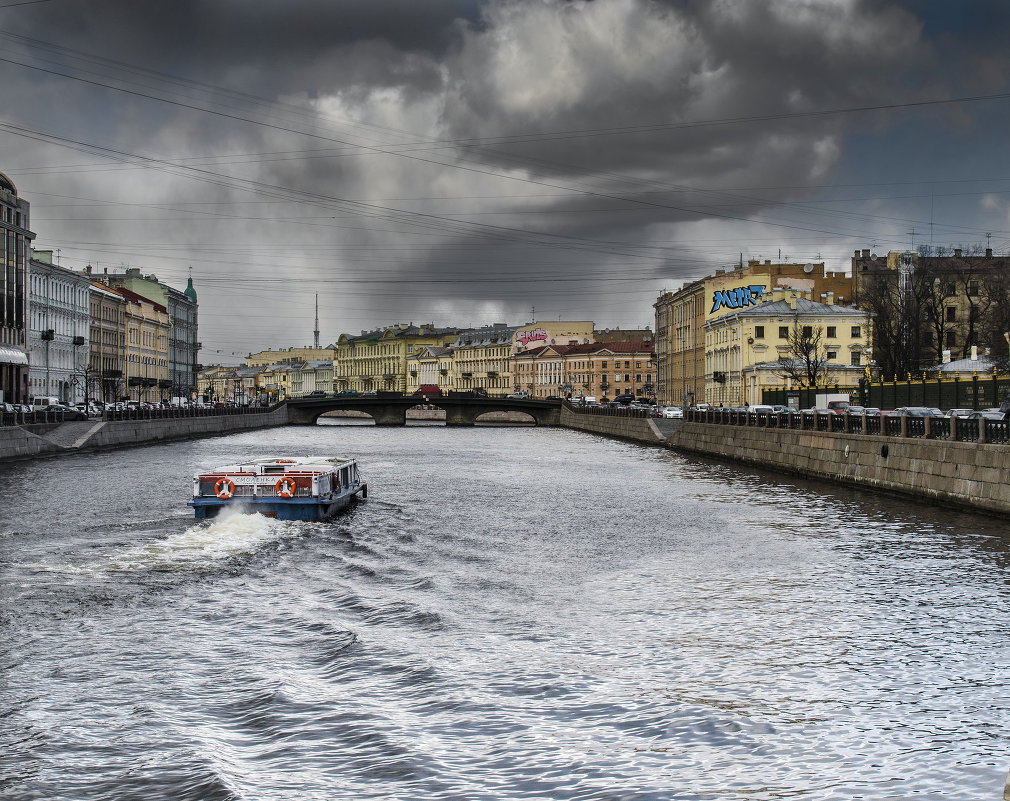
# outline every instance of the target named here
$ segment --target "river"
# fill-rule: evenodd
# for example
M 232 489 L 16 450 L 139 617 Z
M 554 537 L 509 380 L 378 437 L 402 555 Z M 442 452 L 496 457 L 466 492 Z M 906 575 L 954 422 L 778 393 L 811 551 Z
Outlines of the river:
M 559 429 L 318 425 L 0 466 L 0 799 L 230 801 L 416 799 L 998 799 L 1010 764 L 1010 541 L 1003 521 L 820 483 L 807 483 Z M 369 497 L 330 523 L 284 523 L 246 515 L 196 524 L 187 506 L 193 474 L 249 455 L 332 454 L 355 455 L 369 486 Z

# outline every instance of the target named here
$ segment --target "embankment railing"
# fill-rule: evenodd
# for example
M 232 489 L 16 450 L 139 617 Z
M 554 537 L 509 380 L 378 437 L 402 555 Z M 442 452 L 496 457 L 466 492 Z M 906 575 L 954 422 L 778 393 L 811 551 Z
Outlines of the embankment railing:
M 685 421 L 719 425 L 791 429 L 840 433 L 998 444 L 1010 444 L 1010 421 L 983 418 L 973 419 L 953 417 L 923 417 L 893 414 L 877 415 L 854 415 L 804 411 L 777 412 L 755 411 L 726 408 L 692 409 L 685 410 Z

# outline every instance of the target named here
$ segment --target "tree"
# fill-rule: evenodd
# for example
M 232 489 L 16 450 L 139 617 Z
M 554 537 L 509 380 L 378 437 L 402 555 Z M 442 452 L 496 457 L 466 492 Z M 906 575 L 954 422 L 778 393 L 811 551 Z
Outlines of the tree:
M 798 314 L 793 316 L 793 324 L 786 342 L 789 354 L 778 357 L 779 375 L 789 379 L 799 385 L 812 387 L 824 382 L 827 377 L 827 363 L 826 352 L 822 346 L 823 331 L 821 327 L 803 324 Z

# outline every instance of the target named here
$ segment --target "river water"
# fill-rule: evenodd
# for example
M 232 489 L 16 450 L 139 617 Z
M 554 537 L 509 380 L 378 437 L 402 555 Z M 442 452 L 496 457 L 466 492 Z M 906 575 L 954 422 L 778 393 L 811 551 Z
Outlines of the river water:
M 1010 760 L 1010 542 L 1003 521 L 711 463 L 560 429 L 331 426 L 285 428 L 212 439 L 0 466 L 0 799 L 231 801 L 367 799 L 999 799 Z M 333 522 L 283 523 L 251 515 L 196 524 L 187 506 L 193 473 L 251 455 L 334 454 L 357 456 L 370 496 Z

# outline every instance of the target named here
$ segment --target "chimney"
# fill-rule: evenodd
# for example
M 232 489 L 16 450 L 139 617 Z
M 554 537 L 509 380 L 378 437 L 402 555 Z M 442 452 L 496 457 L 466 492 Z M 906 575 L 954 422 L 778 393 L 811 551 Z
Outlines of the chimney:
M 859 258 L 860 256 L 860 249 L 859 251 L 858 249 L 854 251 L 854 258 Z
M 766 259 L 764 262 L 765 265 L 771 265 L 771 261 L 770 259 Z
M 795 311 L 797 307 L 797 297 L 795 293 L 791 293 L 788 302 L 791 310 Z
M 954 257 L 960 258 L 962 255 L 962 251 L 960 248 L 956 248 L 955 250 L 954 248 Z
M 985 257 L 988 258 L 992 258 L 992 249 L 990 248 L 986 248 L 985 253 Z
M 861 254 L 863 258 L 867 258 L 869 257 L 871 252 L 870 249 L 862 249 Z

